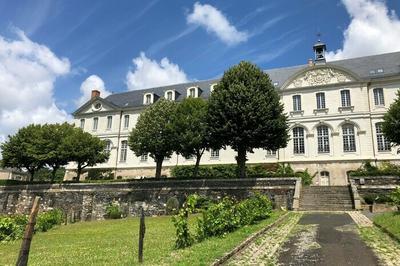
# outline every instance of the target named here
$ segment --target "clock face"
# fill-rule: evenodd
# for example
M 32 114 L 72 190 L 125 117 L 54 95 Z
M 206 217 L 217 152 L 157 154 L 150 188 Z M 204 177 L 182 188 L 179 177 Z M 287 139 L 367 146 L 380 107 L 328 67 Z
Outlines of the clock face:
M 93 109 L 96 110 L 100 110 L 102 107 L 101 103 L 99 102 L 93 104 Z

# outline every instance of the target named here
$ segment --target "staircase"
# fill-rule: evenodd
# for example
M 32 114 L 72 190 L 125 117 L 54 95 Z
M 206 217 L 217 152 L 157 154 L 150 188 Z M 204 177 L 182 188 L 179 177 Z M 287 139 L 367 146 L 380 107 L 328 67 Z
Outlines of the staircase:
M 300 200 L 300 210 L 327 211 L 344 211 L 353 209 L 353 203 L 349 186 L 311 186 L 307 187 L 303 187 L 301 191 Z

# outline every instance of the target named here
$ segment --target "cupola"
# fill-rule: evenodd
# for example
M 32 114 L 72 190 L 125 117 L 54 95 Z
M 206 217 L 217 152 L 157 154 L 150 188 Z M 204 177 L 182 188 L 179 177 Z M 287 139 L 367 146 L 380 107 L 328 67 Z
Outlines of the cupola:
M 325 54 L 326 50 L 326 45 L 320 40 L 318 40 L 317 43 L 314 44 L 313 48 L 315 56 L 315 64 L 325 64 L 326 62 Z

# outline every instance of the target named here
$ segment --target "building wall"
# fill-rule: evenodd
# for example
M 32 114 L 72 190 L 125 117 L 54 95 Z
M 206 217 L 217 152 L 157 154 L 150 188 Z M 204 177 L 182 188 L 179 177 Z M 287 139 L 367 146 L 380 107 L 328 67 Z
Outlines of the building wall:
M 305 154 L 295 154 L 293 148 L 293 139 L 289 140 L 287 147 L 279 150 L 276 155 L 268 154 L 266 150 L 258 149 L 248 155 L 248 163 L 261 163 L 284 162 L 291 163 L 296 170 L 308 169 L 318 174 L 314 181 L 318 186 L 321 170 L 330 172 L 330 185 L 342 185 L 347 184 L 347 171 L 357 169 L 364 160 L 400 162 L 397 153 L 397 148 L 393 147 L 390 151 L 379 152 L 377 146 L 376 123 L 381 122 L 385 113 L 396 97 L 396 93 L 400 87 L 400 78 L 396 77 L 378 80 L 362 81 L 343 70 L 334 69 L 329 66 L 312 68 L 303 73 L 295 74 L 279 91 L 284 108 L 289 118 L 290 136 L 294 127 L 302 127 L 305 131 Z M 128 148 L 126 161 L 121 163 L 121 142 L 127 140 L 130 131 L 135 125 L 142 109 L 111 111 L 110 107 L 104 106 L 103 110 L 94 113 L 90 107 L 75 117 L 76 126 L 80 126 L 80 119 L 85 118 L 85 130 L 103 139 L 109 139 L 112 143 L 111 156 L 108 162 L 95 166 L 101 168 L 112 168 L 116 170 L 116 176 L 129 177 L 150 176 L 154 175 L 155 161 L 149 157 L 145 162 L 138 157 Z M 224 164 L 235 163 L 235 152 L 229 147 L 223 150 L 219 150 L 219 158 L 212 158 L 210 152 L 206 151 L 201 160 L 201 164 Z M 342 125 L 354 125 L 356 150 L 351 152 L 345 152 L 343 146 L 343 132 Z M 329 127 L 329 144 L 330 150 L 327 154 L 318 152 L 318 142 L 317 129 L 321 124 Z M 186 159 L 175 154 L 163 162 L 165 169 L 163 173 L 168 175 L 171 167 L 177 165 L 194 165 L 194 159 Z M 384 94 L 384 106 L 375 105 L 373 88 L 383 88 Z M 341 97 L 341 90 L 350 90 L 351 108 L 342 108 Z M 325 110 L 317 110 L 316 94 L 320 92 L 324 92 L 326 106 Z M 301 112 L 293 112 L 293 95 L 301 95 Z M 311 80 L 309 74 L 319 73 L 323 77 L 329 76 L 333 79 L 327 79 L 322 83 L 318 78 Z M 92 130 L 93 117 L 100 117 L 97 131 Z M 112 129 L 107 130 L 107 118 L 110 114 L 113 120 Z M 130 116 L 129 128 L 123 128 L 125 114 Z M 74 165 L 70 165 L 67 169 L 73 169 Z M 70 171 L 69 176 L 74 175 Z M 300 80 L 302 85 L 298 86 Z

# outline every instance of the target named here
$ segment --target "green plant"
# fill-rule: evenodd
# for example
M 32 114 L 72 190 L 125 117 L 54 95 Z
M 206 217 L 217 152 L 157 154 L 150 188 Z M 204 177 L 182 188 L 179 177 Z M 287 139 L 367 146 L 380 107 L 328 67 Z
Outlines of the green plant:
M 176 215 L 179 211 L 179 202 L 177 198 L 175 197 L 171 197 L 167 200 L 166 205 L 166 214 L 171 214 Z
M 177 215 L 173 216 L 172 219 L 174 225 L 176 229 L 176 235 L 175 248 L 179 249 L 187 247 L 193 245 L 194 239 L 189 230 L 188 219 L 189 214 L 194 212 L 196 207 L 197 201 L 199 197 L 197 194 L 194 194 L 189 196 L 179 211 Z
M 109 219 L 118 219 L 122 218 L 123 214 L 122 210 L 121 209 L 119 204 L 117 203 L 111 203 L 111 204 L 107 206 L 105 211 L 106 213 L 105 217 Z
M 392 202 L 391 196 L 387 194 L 369 193 L 371 194 L 366 194 L 363 198 L 365 202 L 366 203 L 370 205 L 376 203 L 388 203 Z
M 87 171 L 87 175 L 86 180 L 110 180 L 114 179 L 114 174 L 111 169 L 106 169 L 92 168 Z
M 311 175 L 312 174 L 308 172 L 308 168 L 305 169 L 307 170 L 296 172 L 296 176 L 299 176 L 301 178 L 302 182 L 303 185 L 308 186 L 312 184 L 312 180 L 314 179 L 318 172 L 315 172 L 315 173 Z
M 295 172 L 294 171 L 289 163 L 279 163 L 276 172 L 277 175 L 286 176 L 294 176 L 295 174 Z
M 397 206 L 399 212 L 400 210 L 400 187 L 398 187 L 393 191 L 391 192 L 390 197 L 394 205 Z
M 14 240 L 19 238 L 23 235 L 24 225 L 21 225 L 16 222 L 16 220 L 11 217 L 0 217 L 0 242 L 4 242 Z
M 38 215 L 35 227 L 35 231 L 45 232 L 52 228 L 56 225 L 60 225 L 62 223 L 63 219 L 63 212 L 59 209 L 55 209 L 42 213 Z

